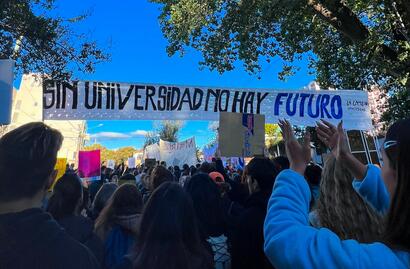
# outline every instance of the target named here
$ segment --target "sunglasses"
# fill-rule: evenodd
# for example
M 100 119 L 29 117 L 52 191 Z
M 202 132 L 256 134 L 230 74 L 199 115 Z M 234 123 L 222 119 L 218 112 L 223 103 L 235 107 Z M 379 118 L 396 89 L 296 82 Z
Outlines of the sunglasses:
M 392 147 L 397 145 L 397 141 L 391 140 L 390 141 L 386 141 L 383 143 L 383 147 L 385 150 Z

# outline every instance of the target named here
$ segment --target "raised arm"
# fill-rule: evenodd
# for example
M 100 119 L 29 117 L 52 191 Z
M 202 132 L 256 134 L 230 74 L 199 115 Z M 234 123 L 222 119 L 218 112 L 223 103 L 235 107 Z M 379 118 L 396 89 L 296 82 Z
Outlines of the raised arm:
M 322 120 L 322 122 L 318 122 L 316 130 L 319 138 L 331 151 L 332 153 L 339 162 L 343 162 L 352 175 L 359 181 L 363 180 L 366 176 L 367 166 L 362 163 L 356 158 L 351 153 L 347 144 L 347 138 L 345 133 L 343 130 L 342 122 L 339 123 L 337 127 L 326 121 Z

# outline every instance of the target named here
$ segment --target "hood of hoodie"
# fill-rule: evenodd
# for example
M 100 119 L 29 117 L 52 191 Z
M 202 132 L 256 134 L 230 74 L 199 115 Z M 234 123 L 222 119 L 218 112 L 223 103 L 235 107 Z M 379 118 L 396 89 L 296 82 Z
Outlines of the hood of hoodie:
M 0 215 L 0 260 L 21 259 L 23 253 L 32 252 L 35 245 L 35 253 L 42 253 L 42 248 L 47 249 L 51 242 L 60 238 L 64 231 L 52 217 L 41 209 L 33 208 L 21 212 L 4 214 Z
M 122 228 L 126 230 L 130 231 L 135 234 L 137 233 L 140 222 L 141 216 L 141 214 L 131 214 L 133 215 L 128 215 L 116 216 L 115 219 L 114 223 L 118 225 Z
M 83 244 L 90 240 L 94 234 L 93 232 L 94 230 L 94 226 L 93 222 L 89 219 L 82 216 L 78 216 L 72 215 L 73 216 L 68 216 L 63 218 L 58 221 L 61 226 L 65 229 L 68 234 L 76 240 Z

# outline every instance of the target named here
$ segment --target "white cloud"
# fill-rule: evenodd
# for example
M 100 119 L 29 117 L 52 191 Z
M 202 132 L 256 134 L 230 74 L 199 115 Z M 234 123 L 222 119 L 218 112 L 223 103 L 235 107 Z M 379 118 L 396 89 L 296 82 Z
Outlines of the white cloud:
M 217 121 L 213 121 L 209 122 L 208 126 L 208 130 L 213 131 L 217 131 L 217 130 L 219 127 L 219 122 Z
M 130 133 L 130 135 L 135 136 L 146 136 L 148 133 L 148 131 L 144 130 L 137 130 L 135 131 Z
M 100 133 L 91 134 L 90 136 L 91 138 L 114 139 L 119 139 L 130 138 L 131 136 L 127 134 L 115 132 L 98 132 Z

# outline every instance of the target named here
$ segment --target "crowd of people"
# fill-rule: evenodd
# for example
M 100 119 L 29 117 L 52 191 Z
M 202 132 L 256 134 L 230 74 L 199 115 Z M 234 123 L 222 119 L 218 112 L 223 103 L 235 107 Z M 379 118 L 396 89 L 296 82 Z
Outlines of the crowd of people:
M 408 198 L 410 191 L 410 156 L 410 119 L 396 122 L 389 128 L 381 151 L 383 158 L 383 167 L 363 164 L 350 153 L 342 123 L 336 126 L 324 121 L 318 122 L 317 135 L 329 149 L 329 155 L 323 167 L 311 161 L 310 140 L 308 131 L 301 143 L 295 136 L 289 121 L 279 121 L 288 155 L 275 158 L 255 157 L 243 169 L 224 165 L 220 158 L 192 166 L 168 166 L 163 162 L 128 169 L 123 163 L 111 170 L 102 164 L 100 181 L 82 182 L 73 166 L 67 166 L 66 173 L 57 180 L 57 172 L 54 168 L 63 137 L 60 132 L 42 123 L 29 123 L 4 135 L 0 140 L 0 268 L 114 268 L 118 269 L 163 268 L 209 269 L 328 268 L 410 268 L 410 204 Z

